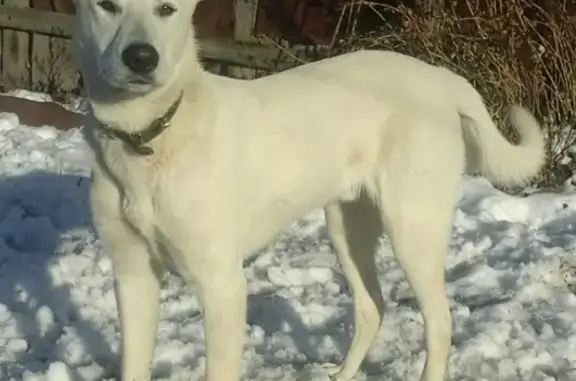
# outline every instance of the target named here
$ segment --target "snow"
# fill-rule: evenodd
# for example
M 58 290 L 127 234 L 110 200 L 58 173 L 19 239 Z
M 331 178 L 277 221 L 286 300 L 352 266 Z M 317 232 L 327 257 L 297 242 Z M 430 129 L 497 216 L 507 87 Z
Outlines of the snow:
M 32 128 L 19 124 L 17 116 L 0 112 L 0 379 L 29 381 L 118 380 L 118 324 L 110 262 L 90 226 L 87 196 L 90 158 L 79 130 L 61 132 L 52 127 Z M 576 193 L 570 190 L 554 193 L 533 190 L 528 197 L 508 195 L 496 190 L 484 178 L 463 178 L 447 265 L 447 289 L 451 302 L 454 329 L 449 371 L 449 381 L 487 380 L 510 381 L 576 381 L 576 294 L 576 246 Z M 328 240 L 321 211 L 315 210 L 294 223 L 283 235 L 246 266 L 245 273 L 249 281 L 249 308 L 246 327 L 247 341 L 243 364 L 246 380 L 328 380 L 319 364 L 337 361 L 348 346 L 351 321 L 351 298 Z M 417 380 L 424 360 L 423 323 L 413 295 L 385 239 L 376 262 L 387 307 L 383 326 L 357 379 Z M 161 318 L 154 364 L 154 380 L 201 380 L 205 364 L 201 308 L 193 292 L 176 276 L 168 273 L 163 281 Z M 15 95 L 47 100 L 44 96 L 21 92 Z

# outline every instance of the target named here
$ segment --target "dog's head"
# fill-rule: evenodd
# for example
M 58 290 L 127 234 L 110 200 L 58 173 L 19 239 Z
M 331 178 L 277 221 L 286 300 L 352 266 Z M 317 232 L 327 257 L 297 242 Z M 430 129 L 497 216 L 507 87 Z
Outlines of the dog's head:
M 84 75 L 91 75 L 93 81 L 100 81 L 121 91 L 136 93 L 147 93 L 166 85 L 179 71 L 179 66 L 190 59 L 185 58 L 193 53 L 193 34 L 192 17 L 198 0 L 75 0 L 76 6 L 75 50 L 77 59 Z

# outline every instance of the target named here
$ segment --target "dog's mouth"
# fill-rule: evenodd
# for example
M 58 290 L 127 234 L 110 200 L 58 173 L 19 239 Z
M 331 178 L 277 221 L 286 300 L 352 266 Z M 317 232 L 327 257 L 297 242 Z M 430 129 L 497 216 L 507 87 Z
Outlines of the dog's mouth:
M 120 88 L 124 90 L 133 92 L 144 93 L 149 91 L 155 87 L 155 79 L 151 76 L 147 77 L 137 76 L 132 76 L 116 83 L 116 87 Z
M 137 92 L 148 91 L 152 87 L 154 87 L 156 82 L 154 76 L 150 75 L 144 76 L 124 73 L 124 75 L 115 75 L 115 73 L 110 71 L 107 72 L 103 71 L 100 76 L 110 85 L 115 88 L 120 89 L 131 91 L 139 91 Z
M 144 86 L 149 86 L 154 84 L 154 79 L 150 76 L 145 76 L 147 77 L 141 76 L 136 76 L 138 77 L 133 77 L 131 78 L 127 81 L 129 85 Z

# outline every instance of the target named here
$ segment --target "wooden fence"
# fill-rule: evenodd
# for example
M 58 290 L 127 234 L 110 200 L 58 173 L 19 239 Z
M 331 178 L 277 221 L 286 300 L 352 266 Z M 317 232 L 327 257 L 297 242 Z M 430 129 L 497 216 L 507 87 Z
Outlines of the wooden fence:
M 77 88 L 79 78 L 72 55 L 71 42 L 74 15 L 70 14 L 30 8 L 30 0 L 0 0 L 0 92 L 16 88 L 32 89 L 37 91 L 50 92 L 56 90 L 50 87 L 58 86 L 62 90 Z M 234 39 L 201 38 L 199 42 L 201 50 L 201 57 L 209 70 L 225 75 L 240 77 L 254 77 L 259 71 L 273 71 L 282 70 L 315 59 L 318 53 L 318 47 L 313 48 L 304 46 L 288 49 L 272 44 L 263 44 L 255 40 L 250 31 L 254 24 L 256 0 L 234 0 L 235 24 Z

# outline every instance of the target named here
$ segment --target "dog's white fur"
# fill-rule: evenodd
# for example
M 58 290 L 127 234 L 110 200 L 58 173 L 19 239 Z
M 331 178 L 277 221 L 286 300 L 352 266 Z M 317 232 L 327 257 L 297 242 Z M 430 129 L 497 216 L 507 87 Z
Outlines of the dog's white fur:
M 94 224 L 113 261 L 122 337 L 122 381 L 148 381 L 158 319 L 159 281 L 167 255 L 184 279 L 196 285 L 204 308 L 207 381 L 236 381 L 240 376 L 246 305 L 246 284 L 242 270 L 243 259 L 270 242 L 288 224 L 313 208 L 324 207 L 329 234 L 353 294 L 355 327 L 350 347 L 341 365 L 326 370 L 341 380 L 355 375 L 380 325 L 384 304 L 373 263 L 379 235 L 386 233 L 415 293 L 424 318 L 427 359 L 421 378 L 426 381 L 444 381 L 451 336 L 451 320 L 444 282 L 444 264 L 460 174 L 475 171 L 502 185 L 521 184 L 535 175 L 544 161 L 544 140 L 538 124 L 529 112 L 518 106 L 511 107 L 510 118 L 520 137 L 520 144 L 512 145 L 499 133 L 476 90 L 462 77 L 412 58 L 391 52 L 362 51 L 327 59 L 253 81 L 244 81 L 215 76 L 203 70 L 198 60 L 191 20 L 196 0 L 171 0 L 178 8 L 177 14 L 160 20 L 153 10 L 160 2 L 153 0 L 114 0 L 123 11 L 113 16 L 102 11 L 95 0 L 77 0 L 76 54 L 84 79 L 92 111 L 87 136 L 95 153 L 91 197 Z M 130 131 L 138 131 L 165 112 L 183 89 L 183 100 L 170 128 L 150 143 L 156 152 L 151 156 L 138 156 L 129 152 L 120 141 L 102 138 L 93 127 L 102 122 Z M 158 50 L 161 61 L 149 84 L 131 83 L 131 74 L 118 57 L 133 39 L 146 40 Z

